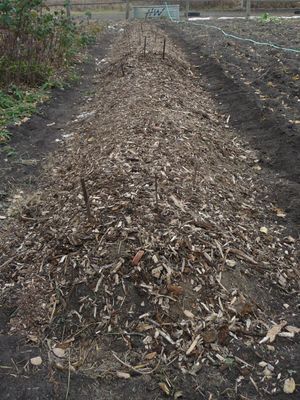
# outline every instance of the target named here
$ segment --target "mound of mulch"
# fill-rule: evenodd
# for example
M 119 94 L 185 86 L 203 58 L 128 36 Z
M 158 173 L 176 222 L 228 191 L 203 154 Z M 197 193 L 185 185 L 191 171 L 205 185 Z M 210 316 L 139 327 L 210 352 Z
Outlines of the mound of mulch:
M 228 125 L 231 116 L 217 114 L 213 101 L 201 87 L 201 82 L 181 53 L 167 38 L 165 59 L 162 55 L 164 36 L 153 24 L 133 24 L 122 29 L 108 59 L 98 61 L 99 74 L 95 77 L 96 94 L 91 97 L 80 115 L 65 128 L 69 136 L 46 168 L 41 189 L 19 207 L 11 210 L 17 215 L 1 235 L 1 279 L 2 301 L 7 304 L 17 303 L 17 308 L 11 320 L 11 332 L 24 332 L 31 341 L 44 341 L 54 352 L 54 361 L 62 368 L 76 370 L 89 363 L 86 373 L 99 375 L 109 371 L 124 379 L 132 374 L 150 374 L 170 365 L 194 376 L 206 363 L 227 365 L 236 361 L 247 374 L 255 367 L 243 359 L 238 349 L 243 345 L 271 350 L 278 334 L 292 341 L 298 331 L 293 325 L 299 279 L 297 260 L 298 243 L 294 237 L 285 237 L 284 228 L 275 222 L 274 215 L 284 218 L 284 211 L 261 199 L 266 191 L 258 182 L 260 167 L 254 152 L 238 139 Z M 96 352 L 79 353 L 83 347 L 91 349 L 107 343 L 105 360 L 95 363 Z M 116 347 L 105 338 L 118 339 L 121 347 Z M 161 388 L 167 395 L 168 387 L 161 384 Z M 69 348 L 72 352 L 68 359 L 65 355 Z

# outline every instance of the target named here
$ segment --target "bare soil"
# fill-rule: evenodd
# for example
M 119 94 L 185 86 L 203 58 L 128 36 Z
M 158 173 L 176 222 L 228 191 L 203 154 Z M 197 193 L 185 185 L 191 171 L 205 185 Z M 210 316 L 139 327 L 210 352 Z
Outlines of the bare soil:
M 244 48 L 232 51 L 215 35 L 212 47 L 205 33 L 164 24 L 161 28 L 167 31 L 167 52 L 165 61 L 161 59 L 162 34 L 156 25 L 138 25 L 120 30 L 113 51 L 95 74 L 86 75 L 86 91 L 95 88 L 90 100 L 85 105 L 82 91 L 74 109 L 71 98 L 67 102 L 68 118 L 63 114 L 54 121 L 70 135 L 47 164 L 36 194 L 20 207 L 21 211 L 2 232 L 1 282 L 2 294 L 1 322 L 0 389 L 4 399 L 153 399 L 173 398 L 196 399 L 286 399 L 282 390 L 285 379 L 291 377 L 299 384 L 299 334 L 277 336 L 275 342 L 259 344 L 271 327 L 285 320 L 288 325 L 299 326 L 298 214 L 297 205 L 299 158 L 293 164 L 285 153 L 299 147 L 298 125 L 288 120 L 295 120 L 298 80 L 281 83 L 274 97 L 262 91 L 273 87 L 267 84 L 260 86 L 264 99 L 255 97 L 255 91 L 240 79 L 241 74 L 250 75 L 259 61 L 243 60 Z M 89 217 L 83 199 L 79 176 L 84 177 L 91 201 L 92 221 Z M 297 58 L 283 68 L 290 77 L 297 74 Z M 53 344 L 65 347 L 67 357 L 53 357 Z M 234 57 L 234 64 L 239 66 L 239 75 L 228 69 L 227 57 Z M 33 367 L 29 360 L 38 354 L 44 359 L 41 366 Z M 142 39 L 145 34 L 148 38 L 149 52 L 143 58 Z M 129 373 L 130 379 L 116 378 L 117 371 Z M 104 46 L 101 41 L 95 50 L 103 56 Z M 287 98 L 289 104 L 283 113 L 280 106 Z M 268 226 L 269 234 L 259 233 L 262 226 Z M 268 54 L 262 65 L 268 64 L 274 55 Z M 276 216 L 279 207 L 283 208 L 279 214 L 288 213 L 286 218 Z M 297 399 L 299 388 L 287 398 Z M 269 35 L 269 29 L 262 28 L 260 35 Z M 181 58 L 183 50 L 190 62 Z M 137 261 L 137 255 L 143 250 L 142 259 Z M 29 157 L 38 158 L 33 150 Z M 267 71 L 259 69 L 259 77 Z M 287 188 L 292 195 L 284 195 Z
M 300 37 L 294 33 L 300 28 L 299 20 L 277 23 L 264 23 L 257 21 L 250 22 L 233 20 L 225 21 L 211 21 L 196 22 L 198 26 L 192 24 L 184 25 L 179 28 L 169 25 L 167 29 L 178 44 L 182 47 L 204 81 L 205 89 L 213 95 L 220 111 L 230 117 L 230 125 L 260 153 L 260 164 L 263 169 L 262 180 L 268 183 L 270 199 L 286 210 L 287 214 L 286 223 L 293 232 L 299 233 L 300 219 L 300 136 L 299 110 L 300 98 L 299 54 L 277 50 L 271 47 L 255 45 L 224 37 L 222 33 L 206 26 L 212 25 L 217 26 L 227 32 L 245 38 L 250 38 L 260 42 L 268 42 L 295 49 L 300 48 Z

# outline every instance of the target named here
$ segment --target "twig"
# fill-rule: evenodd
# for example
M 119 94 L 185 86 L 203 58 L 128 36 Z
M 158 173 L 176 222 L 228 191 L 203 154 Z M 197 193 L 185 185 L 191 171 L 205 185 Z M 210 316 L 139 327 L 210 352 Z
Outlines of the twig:
M 68 368 L 68 375 L 67 390 L 65 398 L 65 400 L 67 400 L 69 395 L 70 385 L 71 372 L 70 363 L 70 352 L 71 352 L 69 349 L 69 353 Z
M 146 54 L 147 37 L 145 35 L 144 40 L 144 58 Z
M 122 63 L 121 66 L 121 70 L 123 78 L 125 75 L 124 67 Z
M 148 371 L 141 371 L 135 367 L 134 367 L 120 359 L 112 350 L 112 355 L 123 365 L 137 373 L 141 375 L 149 375 L 156 371 L 158 368 L 160 364 L 161 360 L 161 356 L 163 352 L 163 349 L 162 349 L 158 363 L 156 365 L 152 370 Z
M 86 187 L 85 183 L 84 178 L 81 177 L 80 180 L 83 194 L 84 200 L 86 207 L 87 215 L 89 222 L 92 222 L 92 217 L 90 209 L 90 205 L 89 198 Z
M 155 175 L 155 201 L 156 205 L 155 206 L 157 210 L 158 208 L 158 178 L 156 173 Z
M 4 270 L 16 257 L 17 256 L 14 256 L 10 258 L 6 261 L 0 266 L 0 271 Z
M 163 51 L 162 58 L 165 59 L 165 55 L 166 43 L 166 38 L 164 38 L 163 47 Z

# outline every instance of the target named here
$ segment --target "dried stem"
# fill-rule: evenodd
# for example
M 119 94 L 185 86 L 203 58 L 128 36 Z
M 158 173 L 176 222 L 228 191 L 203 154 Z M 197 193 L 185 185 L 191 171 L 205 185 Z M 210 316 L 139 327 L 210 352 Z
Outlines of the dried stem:
M 80 178 L 81 185 L 84 199 L 84 203 L 85 201 L 87 215 L 89 222 L 92 222 L 92 217 L 90 207 L 89 197 L 87 191 L 85 183 L 84 178 Z

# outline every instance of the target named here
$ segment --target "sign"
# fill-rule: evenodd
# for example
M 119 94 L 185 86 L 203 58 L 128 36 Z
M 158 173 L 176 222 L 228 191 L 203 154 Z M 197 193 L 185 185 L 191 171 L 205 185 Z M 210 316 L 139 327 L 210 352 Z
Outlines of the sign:
M 133 8 L 133 18 L 140 19 L 166 18 L 169 19 L 179 20 L 179 5 L 156 5 L 158 6 L 152 5 L 154 6 L 139 6 L 141 7 L 135 6 Z

